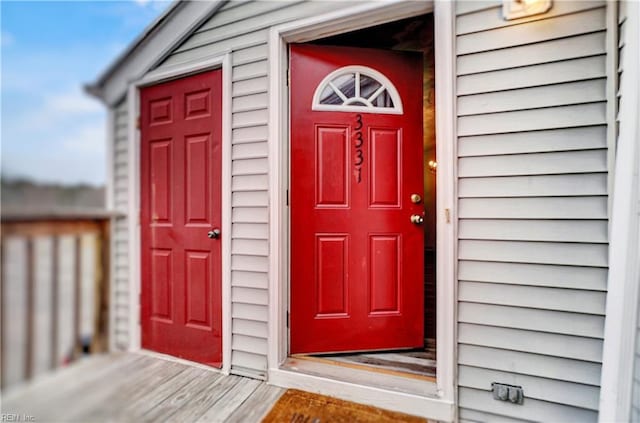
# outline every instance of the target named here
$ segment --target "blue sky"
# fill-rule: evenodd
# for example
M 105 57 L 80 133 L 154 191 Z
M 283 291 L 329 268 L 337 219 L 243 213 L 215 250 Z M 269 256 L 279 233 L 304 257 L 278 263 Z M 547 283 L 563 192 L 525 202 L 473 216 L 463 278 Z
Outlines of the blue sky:
M 103 184 L 105 179 L 105 162 L 106 110 L 98 101 L 83 94 L 82 85 L 95 79 L 118 54 L 159 14 L 170 4 L 165 1 L 135 0 L 127 1 L 78 1 L 60 2 L 12 1 L 0 0 L 1 27 L 1 133 L 2 175 L 25 176 L 43 182 Z

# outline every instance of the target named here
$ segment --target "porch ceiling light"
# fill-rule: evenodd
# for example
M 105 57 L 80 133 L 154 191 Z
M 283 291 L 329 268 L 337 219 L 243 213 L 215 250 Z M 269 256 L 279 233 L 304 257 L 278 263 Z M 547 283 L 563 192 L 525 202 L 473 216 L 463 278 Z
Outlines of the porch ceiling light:
M 503 0 L 503 17 L 505 20 L 509 20 L 521 18 L 544 13 L 550 10 L 552 4 L 552 0 Z

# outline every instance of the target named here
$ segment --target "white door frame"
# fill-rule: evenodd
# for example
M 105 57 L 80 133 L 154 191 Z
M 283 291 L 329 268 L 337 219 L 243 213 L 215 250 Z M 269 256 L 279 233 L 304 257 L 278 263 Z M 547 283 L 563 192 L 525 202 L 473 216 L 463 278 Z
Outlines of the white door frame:
M 637 119 L 640 108 L 640 84 L 637 79 L 640 75 L 640 4 L 634 0 L 619 4 L 626 8 L 626 18 L 624 40 L 613 37 L 611 49 L 617 49 L 618 42 L 625 43 L 625 55 L 621 57 L 624 78 L 620 80 L 619 134 L 617 144 L 615 171 L 610 169 L 609 178 L 614 179 L 613 190 L 608 192 L 612 207 L 610 214 L 608 290 L 606 304 L 599 410 L 599 422 L 632 421 L 632 407 L 637 406 L 637 394 L 634 390 L 634 376 L 638 374 L 638 330 L 640 263 L 640 179 L 638 172 L 640 165 L 640 125 Z M 607 29 L 608 33 L 617 30 L 617 19 L 612 19 Z M 615 128 L 615 113 L 609 116 L 608 124 Z M 615 10 L 617 3 L 608 3 L 608 11 Z M 609 79 L 615 78 L 615 73 L 607 75 Z M 615 104 L 615 97 L 611 102 Z
M 127 94 L 128 110 L 128 138 L 129 142 L 128 157 L 128 215 L 129 257 L 129 351 L 137 351 L 141 349 L 140 301 L 141 289 L 141 270 L 140 266 L 141 254 L 140 199 L 140 131 L 138 127 L 138 120 L 140 109 L 140 89 L 158 83 L 181 78 L 212 69 L 222 69 L 222 107 L 221 208 L 221 240 L 222 328 L 222 354 L 223 362 L 221 370 L 224 374 L 229 374 L 231 361 L 231 246 L 231 111 L 232 65 L 230 52 L 224 53 L 192 63 L 186 63 L 175 66 L 152 71 L 130 83 Z
M 454 2 L 434 1 L 390 1 L 368 3 L 351 8 L 285 24 L 271 29 L 269 42 L 270 72 L 269 135 L 270 187 L 270 245 L 268 382 L 275 385 L 298 388 L 389 408 L 443 421 L 454 421 L 456 417 L 456 364 L 457 360 L 456 325 L 457 261 L 456 156 L 455 117 L 455 57 Z M 288 355 L 288 337 L 287 320 L 289 264 L 289 211 L 286 204 L 289 175 L 288 96 L 287 78 L 288 60 L 287 45 L 292 42 L 303 42 L 427 13 L 434 11 L 436 94 L 436 148 L 438 161 L 437 176 L 437 325 L 437 397 L 418 396 L 303 374 L 281 368 Z

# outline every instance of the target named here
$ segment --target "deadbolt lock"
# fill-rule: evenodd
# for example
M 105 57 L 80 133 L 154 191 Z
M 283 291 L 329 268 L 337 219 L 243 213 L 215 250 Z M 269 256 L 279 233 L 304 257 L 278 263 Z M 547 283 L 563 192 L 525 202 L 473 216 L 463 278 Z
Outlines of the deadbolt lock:
M 416 193 L 412 194 L 410 198 L 412 203 L 417 204 L 418 204 L 422 201 L 422 197 L 418 194 L 414 194 Z
M 423 216 L 416 214 L 412 215 L 411 215 L 410 219 L 411 223 L 416 224 L 416 225 L 423 224 L 424 220 Z

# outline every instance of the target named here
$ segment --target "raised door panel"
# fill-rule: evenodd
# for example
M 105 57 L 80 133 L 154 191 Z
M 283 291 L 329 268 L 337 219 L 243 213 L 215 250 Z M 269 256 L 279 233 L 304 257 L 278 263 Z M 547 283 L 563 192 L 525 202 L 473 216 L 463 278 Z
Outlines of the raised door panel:
M 381 208 L 396 207 L 400 207 L 401 185 L 401 169 L 402 147 L 400 135 L 400 131 L 396 129 L 380 128 L 369 128 L 369 140 L 370 144 L 369 153 L 371 163 L 370 168 L 369 189 L 370 207 Z
M 369 313 L 374 315 L 377 314 L 400 313 L 400 284 L 402 267 L 400 249 L 401 236 L 396 234 L 385 234 L 383 235 L 371 235 L 369 238 L 369 258 L 370 270 L 369 283 L 370 281 L 369 294 L 370 299 L 369 306 Z
M 185 293 L 186 315 L 186 325 L 193 328 L 207 330 L 211 329 L 211 309 L 212 305 L 209 299 L 211 295 L 211 256 L 209 252 L 205 251 L 185 251 L 186 261 L 185 265 L 187 281 Z
M 348 236 L 344 235 L 316 235 L 316 294 L 317 298 L 316 313 L 316 317 L 334 317 L 347 314 L 348 292 Z
M 150 153 L 149 163 L 150 171 L 151 221 L 155 224 L 166 224 L 171 223 L 172 208 L 172 197 L 171 193 L 172 181 L 172 151 L 171 138 L 153 141 L 149 145 Z
M 189 136 L 185 137 L 186 162 L 185 173 L 186 173 L 184 194 L 186 198 L 185 223 L 188 225 L 210 225 L 211 216 L 210 197 L 210 185 L 209 158 L 210 138 L 209 134 Z

